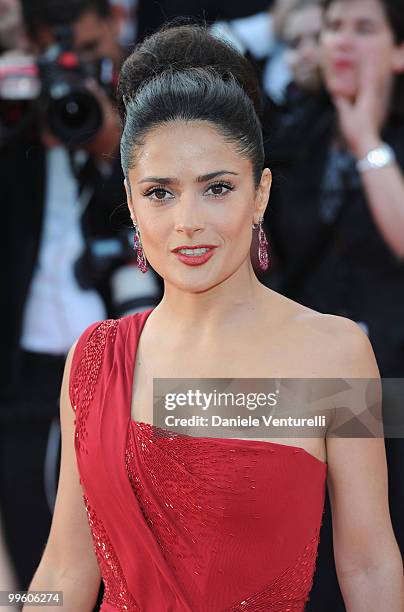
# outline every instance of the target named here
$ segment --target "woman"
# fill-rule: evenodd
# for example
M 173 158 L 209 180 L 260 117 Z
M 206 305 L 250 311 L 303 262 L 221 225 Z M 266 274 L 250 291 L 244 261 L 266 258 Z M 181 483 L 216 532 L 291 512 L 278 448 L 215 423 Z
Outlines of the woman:
M 404 2 L 399 0 L 328 0 L 324 4 L 325 16 L 321 39 L 321 50 L 326 93 L 300 111 L 300 122 L 281 130 L 267 153 L 283 161 L 282 178 L 267 216 L 274 259 L 280 265 L 274 266 L 268 285 L 307 307 L 349 318 L 357 322 L 369 336 L 382 377 L 402 377 L 404 370 L 404 207 Z M 404 555 L 404 489 L 402 481 L 404 462 L 404 440 L 391 438 L 386 440 L 389 478 L 390 508 L 395 535 Z M 335 590 L 337 586 L 335 571 L 330 567 L 330 579 L 326 577 L 327 541 L 331 548 L 331 516 L 329 510 L 325 517 L 319 557 L 318 583 L 313 591 L 313 600 L 322 602 L 324 609 L 337 610 Z M 371 150 L 379 150 L 379 168 L 374 162 Z M 332 572 L 334 588 L 330 586 Z
M 317 313 L 262 286 L 252 270 L 250 255 L 252 227 L 261 224 L 270 193 L 271 171 L 263 166 L 263 141 L 258 115 L 259 91 L 248 62 L 232 48 L 208 34 L 203 27 L 187 25 L 165 29 L 145 40 L 123 64 L 118 96 L 124 125 L 121 148 L 130 215 L 135 226 L 139 268 L 146 270 L 149 264 L 165 279 L 165 295 L 156 308 L 135 315 L 94 323 L 83 333 L 68 355 L 61 396 L 62 452 L 60 483 L 49 541 L 30 589 L 61 589 L 69 610 L 91 610 L 102 574 L 105 590 L 102 611 L 131 610 L 153 611 L 304 610 L 314 570 L 327 472 L 335 517 L 336 559 L 348 610 L 403 609 L 403 570 L 387 507 L 385 451 L 382 439 L 308 438 L 291 442 L 234 438 L 193 438 L 153 427 L 152 388 L 153 378 L 379 377 L 369 339 L 356 324 L 345 318 Z M 266 268 L 266 239 L 260 226 L 260 263 Z M 187 252 L 197 247 L 209 252 L 196 255 Z

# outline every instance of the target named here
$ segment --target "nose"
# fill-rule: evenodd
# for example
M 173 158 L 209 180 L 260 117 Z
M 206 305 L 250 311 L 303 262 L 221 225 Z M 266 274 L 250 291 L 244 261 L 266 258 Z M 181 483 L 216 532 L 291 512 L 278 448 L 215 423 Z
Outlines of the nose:
M 353 37 L 352 33 L 348 28 L 341 29 L 335 34 L 335 40 L 334 38 L 335 45 L 337 49 L 345 51 L 351 49 L 353 45 Z
M 175 231 L 179 233 L 183 233 L 191 237 L 195 232 L 199 232 L 203 230 L 205 226 L 200 205 L 198 203 L 197 198 L 193 197 L 190 195 L 186 196 L 184 195 L 181 199 L 176 211 L 175 226 Z

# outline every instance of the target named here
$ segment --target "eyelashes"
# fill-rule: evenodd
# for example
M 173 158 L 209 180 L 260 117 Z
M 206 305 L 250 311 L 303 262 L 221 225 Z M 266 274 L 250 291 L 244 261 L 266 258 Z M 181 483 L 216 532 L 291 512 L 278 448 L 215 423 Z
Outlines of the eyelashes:
M 163 185 L 157 186 L 144 192 L 143 196 L 147 197 L 151 200 L 155 202 L 164 202 L 172 198 L 161 198 L 153 197 L 153 195 L 157 193 L 164 194 L 170 193 Z M 217 188 L 223 188 L 227 190 L 223 193 L 218 194 L 212 193 L 211 195 L 215 198 L 222 198 L 226 196 L 230 192 L 234 190 L 235 186 L 229 183 L 223 182 L 218 182 L 210 185 L 207 189 L 205 193 L 210 190 Z

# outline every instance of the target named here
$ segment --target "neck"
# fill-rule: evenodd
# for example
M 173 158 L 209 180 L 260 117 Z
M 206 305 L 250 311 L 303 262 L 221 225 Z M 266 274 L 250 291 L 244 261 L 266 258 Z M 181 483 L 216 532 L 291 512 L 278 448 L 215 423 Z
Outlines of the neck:
M 258 310 L 262 304 L 264 298 L 268 299 L 271 291 L 258 280 L 248 256 L 248 261 L 244 262 L 230 277 L 207 289 L 198 289 L 196 284 L 194 292 L 165 281 L 165 285 L 163 298 L 155 310 L 159 312 L 159 318 L 167 324 L 168 328 L 175 338 L 194 337 L 202 341 L 217 340 L 218 332 L 223 333 L 227 330 L 232 333 L 237 329 L 237 320 L 245 322 L 245 317 L 250 317 L 254 320 Z

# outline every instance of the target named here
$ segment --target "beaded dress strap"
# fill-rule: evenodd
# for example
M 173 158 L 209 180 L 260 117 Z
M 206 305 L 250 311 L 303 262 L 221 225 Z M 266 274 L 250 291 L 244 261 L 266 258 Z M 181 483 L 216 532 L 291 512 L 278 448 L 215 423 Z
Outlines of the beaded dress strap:
M 107 343 L 115 338 L 120 319 L 109 319 L 91 324 L 82 334 L 78 341 L 73 355 L 69 388 L 72 407 L 75 413 L 75 445 L 77 450 L 82 458 L 88 455 L 87 444 L 88 433 L 86 424 L 91 403 L 94 397 L 97 383 L 101 369 Z M 83 489 L 83 498 L 93 541 L 94 549 L 104 586 L 104 594 L 101 607 L 109 606 L 118 612 L 140 612 L 140 608 L 129 590 L 124 572 L 111 540 L 107 529 L 94 504 L 90 501 L 87 490 L 80 479 Z
M 94 396 L 97 382 L 101 368 L 105 349 L 108 338 L 115 337 L 120 319 L 108 319 L 101 322 L 96 322 L 87 327 L 78 340 L 72 359 L 69 386 L 69 392 L 72 409 L 75 413 L 75 420 L 76 430 L 75 435 L 77 448 L 85 450 L 83 443 L 88 434 L 86 428 L 89 407 Z

